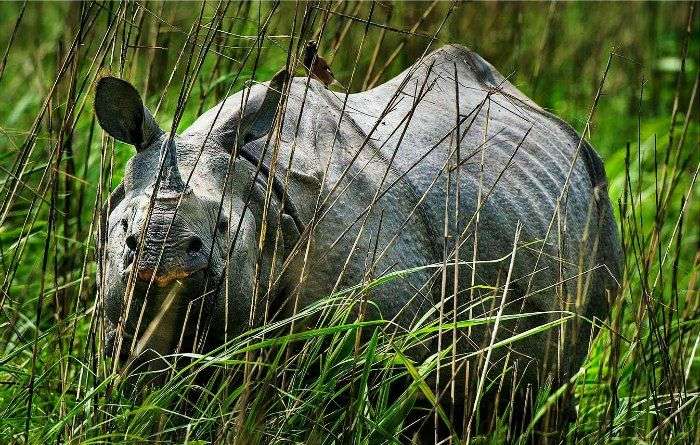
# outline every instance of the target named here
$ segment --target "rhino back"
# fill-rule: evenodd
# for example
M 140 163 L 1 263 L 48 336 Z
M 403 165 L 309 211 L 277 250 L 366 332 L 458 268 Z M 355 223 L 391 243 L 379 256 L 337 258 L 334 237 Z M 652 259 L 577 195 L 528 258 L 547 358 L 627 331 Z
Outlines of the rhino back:
M 445 196 L 447 192 L 447 158 L 452 155 L 449 165 L 454 166 L 455 161 L 453 136 L 459 107 L 461 133 L 459 182 L 460 194 L 460 219 L 456 226 L 469 237 L 476 225 L 474 216 L 481 187 L 482 205 L 479 216 L 479 259 L 489 260 L 505 256 L 511 250 L 516 224 L 522 224 L 521 242 L 534 242 L 530 253 L 539 251 L 541 240 L 548 239 L 536 272 L 529 287 L 530 293 L 579 274 L 581 255 L 588 256 L 599 231 L 606 237 L 607 260 L 613 267 L 619 260 L 614 222 L 610 216 L 603 166 L 594 150 L 565 123 L 540 109 L 478 55 L 458 46 L 447 46 L 429 55 L 419 63 L 388 83 L 367 92 L 352 95 L 348 105 L 350 117 L 368 134 L 379 117 L 381 121 L 374 132 L 385 157 L 394 157 L 396 169 L 415 190 L 426 192 L 427 196 L 422 205 L 438 226 L 444 219 Z M 514 278 L 522 278 L 533 272 L 533 257 L 525 248 L 514 274 Z M 551 310 L 560 308 L 550 296 L 531 299 L 535 309 Z M 452 168 L 450 196 L 454 196 L 457 173 Z M 393 97 L 397 97 L 389 113 L 382 114 L 383 108 Z M 459 88 L 459 105 L 455 96 L 455 73 Z M 488 277 L 490 267 L 480 272 L 489 282 L 495 277 Z M 469 240 L 462 252 L 471 252 Z M 455 213 L 452 207 L 448 214 L 454 217 Z M 605 215 L 600 223 L 599 212 Z M 454 207 L 454 197 L 448 200 Z

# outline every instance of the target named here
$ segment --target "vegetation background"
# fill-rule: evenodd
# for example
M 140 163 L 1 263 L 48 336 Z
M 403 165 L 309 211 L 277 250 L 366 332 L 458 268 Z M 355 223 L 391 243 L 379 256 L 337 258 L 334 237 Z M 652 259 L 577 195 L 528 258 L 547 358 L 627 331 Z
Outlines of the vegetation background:
M 411 65 L 429 46 L 432 50 L 446 43 L 460 43 L 477 51 L 537 103 L 560 116 L 589 139 L 605 160 L 611 200 L 616 209 L 626 258 L 623 290 L 573 386 L 579 417 L 561 437 L 568 443 L 700 443 L 700 304 L 698 293 L 700 245 L 698 82 L 700 41 L 695 3 L 622 3 L 280 2 L 187 3 L 98 1 L 81 3 L 0 3 L 0 280 L 0 443 L 206 442 L 339 443 L 406 442 L 401 417 L 412 394 L 429 391 L 416 379 L 404 401 L 392 402 L 381 373 L 401 361 L 378 332 L 350 361 L 346 341 L 361 324 L 334 317 L 327 327 L 307 334 L 308 354 L 293 358 L 274 354 L 254 392 L 230 379 L 227 385 L 198 385 L 193 376 L 198 365 L 233 374 L 246 363 L 240 351 L 283 350 L 293 337 L 258 342 L 244 339 L 219 354 L 174 373 L 171 382 L 134 400 L 119 394 L 119 377 L 102 357 L 94 263 L 95 221 L 107 193 L 115 187 L 133 148 L 112 142 L 95 123 L 91 97 L 95 78 L 107 72 L 126 78 L 140 89 L 163 128 L 168 128 L 179 105 L 184 114 L 178 128 L 184 129 L 197 115 L 249 81 L 267 81 L 308 38 L 316 37 L 338 80 L 352 92 L 379 84 Z M 473 443 L 500 443 L 506 435 L 502 425 L 490 433 L 471 436 Z M 542 414 L 559 393 L 554 389 L 537 397 L 538 413 Z M 271 374 L 287 376 L 284 391 L 268 388 Z M 323 370 L 313 383 L 296 376 L 311 366 Z M 340 392 L 351 393 L 350 403 L 333 402 Z M 199 392 L 195 403 L 182 395 L 196 387 Z M 403 373 L 415 377 L 410 364 L 403 364 Z M 529 429 L 518 440 L 532 440 Z M 190 88 L 183 103 L 182 85 Z

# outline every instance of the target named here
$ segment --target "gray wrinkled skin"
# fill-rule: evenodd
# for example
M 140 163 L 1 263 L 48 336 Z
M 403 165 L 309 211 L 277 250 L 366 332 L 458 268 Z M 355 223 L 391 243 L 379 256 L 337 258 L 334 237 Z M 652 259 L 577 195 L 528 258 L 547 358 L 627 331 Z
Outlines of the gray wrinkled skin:
M 215 345 L 248 329 L 253 295 L 258 295 L 253 325 L 260 322 L 269 293 L 270 314 L 281 308 L 284 315 L 291 315 L 293 304 L 283 304 L 298 289 L 299 308 L 329 294 L 345 266 L 338 288 L 361 283 L 377 241 L 375 274 L 443 262 L 444 248 L 443 228 L 448 180 L 444 165 L 455 145 L 450 135 L 456 123 L 455 66 L 459 83 L 459 113 L 463 116 L 459 182 L 459 220 L 455 221 L 455 171 L 451 172 L 448 208 L 450 234 L 447 252 L 453 251 L 456 233 L 466 230 L 460 250 L 460 260 L 471 262 L 484 137 L 483 195 L 486 199 L 478 218 L 477 260 L 505 260 L 476 265 L 476 284 L 504 286 L 517 225 L 523 225 L 503 314 L 569 310 L 590 319 L 607 317 L 609 294 L 616 292 L 620 254 L 601 158 L 567 124 L 539 108 L 478 55 L 460 46 L 447 46 L 432 53 L 393 80 L 371 90 L 349 95 L 341 120 L 345 95 L 327 90 L 317 81 L 294 77 L 287 100 L 276 163 L 276 178 L 289 178 L 288 197 L 304 227 L 312 225 L 307 264 L 303 269 L 307 237 L 295 255 L 289 256 L 302 231 L 287 213 L 279 221 L 280 195 L 273 193 L 267 219 L 267 237 L 259 259 L 258 244 L 262 224 L 266 178 L 260 174 L 249 196 L 256 166 L 247 159 L 237 158 L 227 182 L 226 174 L 241 114 L 242 90 L 206 113 L 174 140 L 179 170 L 184 181 L 192 173 L 189 189 L 174 217 L 175 198 L 156 199 L 138 269 L 155 270 L 160 246 L 163 254 L 154 277 L 177 273 L 185 295 L 174 303 L 178 311 L 146 345 L 160 353 L 172 352 L 177 345 L 187 304 L 204 289 L 212 327 L 206 341 Z M 158 136 L 130 160 L 125 176 L 123 197 L 116 196 L 107 223 L 104 265 L 106 317 L 115 326 L 124 308 L 124 297 L 130 265 L 125 269 L 126 237 L 141 232 L 166 134 L 155 132 Z M 590 323 L 580 320 L 563 338 L 558 328 L 514 344 L 510 360 L 519 362 L 518 368 L 531 383 L 556 361 L 563 378 L 580 366 L 590 337 Z M 430 268 L 389 283 L 371 296 L 376 308 L 372 315 L 396 322 L 400 329 L 408 329 L 441 301 L 441 272 Z M 263 153 L 272 112 L 262 105 L 268 86 L 253 86 L 244 114 L 260 109 L 249 128 L 252 138 L 243 148 L 259 157 Z M 144 279 L 138 281 L 125 331 L 132 333 L 140 312 L 145 307 L 142 323 L 148 324 L 166 292 L 155 291 L 152 300 L 143 304 Z M 497 341 L 558 317 L 555 313 L 500 324 Z M 489 325 L 460 336 L 460 353 L 487 347 L 491 335 Z M 472 266 L 463 264 L 460 268 L 458 305 L 462 311 L 469 305 Z M 274 233 L 280 227 L 275 268 L 278 272 L 284 259 L 289 263 L 274 289 L 265 289 L 273 263 Z M 472 307 L 472 316 L 495 315 L 500 297 Z M 311 225 L 319 194 L 325 203 L 320 221 Z M 226 268 L 226 255 L 240 219 L 242 225 Z M 201 240 L 202 248 L 191 254 L 186 252 L 194 236 Z M 555 216 L 556 203 L 570 173 L 568 189 Z M 254 290 L 256 263 L 261 264 L 260 289 Z M 494 352 L 490 362 L 501 363 L 506 347 Z M 448 269 L 447 295 L 452 295 L 453 271 Z M 269 166 L 273 161 L 271 143 L 263 162 Z M 219 222 L 226 228 L 224 236 L 213 234 Z M 434 352 L 434 345 L 427 345 L 418 355 Z M 217 222 L 217 210 L 223 194 L 223 211 Z M 489 292 L 476 290 L 473 297 L 485 297 Z M 367 211 L 378 189 L 378 201 Z M 548 241 L 537 261 L 544 238 Z M 413 114 L 410 109 L 422 94 Z M 293 151 L 291 170 L 286 170 Z M 552 232 L 546 237 L 553 216 Z

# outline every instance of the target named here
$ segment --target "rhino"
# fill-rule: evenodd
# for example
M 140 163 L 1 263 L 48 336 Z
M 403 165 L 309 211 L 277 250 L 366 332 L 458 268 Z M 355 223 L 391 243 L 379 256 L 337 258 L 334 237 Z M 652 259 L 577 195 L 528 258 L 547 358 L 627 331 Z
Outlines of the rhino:
M 457 351 L 466 358 L 489 349 L 487 369 L 509 368 L 529 391 L 547 381 L 565 382 L 582 366 L 596 320 L 604 320 L 618 286 L 621 254 L 601 157 L 572 127 L 535 104 L 478 54 L 460 45 L 448 45 L 427 54 L 399 75 L 374 89 L 342 95 L 307 77 L 292 77 L 284 69 L 269 82 L 248 86 L 207 111 L 180 135 L 162 131 L 132 85 L 116 77 L 103 77 L 97 82 L 94 105 L 99 124 L 109 135 L 136 148 L 136 153 L 127 163 L 122 180 L 106 202 L 100 231 L 99 280 L 107 328 L 106 353 L 125 360 L 140 354 L 211 349 L 252 328 L 291 315 L 333 292 L 394 271 L 413 269 L 373 293 L 364 317 L 391 321 L 392 329 L 405 331 L 428 321 L 492 317 L 493 322 L 457 332 Z M 414 355 L 426 358 L 451 341 L 452 333 L 428 340 Z M 492 345 L 525 332 L 524 338 L 496 349 Z M 443 369 L 430 378 L 449 382 L 450 369 Z

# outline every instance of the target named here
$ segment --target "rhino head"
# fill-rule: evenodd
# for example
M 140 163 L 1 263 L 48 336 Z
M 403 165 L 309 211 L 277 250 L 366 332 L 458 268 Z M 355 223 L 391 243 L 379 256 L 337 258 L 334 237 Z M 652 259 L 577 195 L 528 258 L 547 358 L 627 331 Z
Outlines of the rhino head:
M 97 83 L 94 106 L 100 126 L 115 139 L 135 146 L 136 154 L 127 162 L 123 179 L 105 205 L 98 243 L 99 286 L 107 324 L 105 353 L 118 357 L 122 363 L 137 357 L 153 362 L 170 353 L 196 351 L 220 344 L 258 323 L 264 312 L 260 308 L 279 291 L 270 285 L 270 272 L 284 260 L 284 245 L 299 237 L 299 221 L 290 215 L 277 186 L 264 211 L 269 181 L 276 181 L 251 149 L 265 148 L 289 74 L 282 70 L 268 85 L 257 85 L 248 91 L 246 105 L 227 104 L 210 110 L 181 135 L 169 134 L 160 128 L 132 85 L 118 78 L 104 77 Z M 261 243 L 262 226 L 272 235 L 280 228 L 281 236 L 268 235 Z

